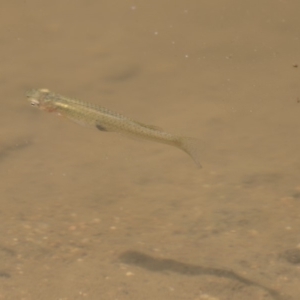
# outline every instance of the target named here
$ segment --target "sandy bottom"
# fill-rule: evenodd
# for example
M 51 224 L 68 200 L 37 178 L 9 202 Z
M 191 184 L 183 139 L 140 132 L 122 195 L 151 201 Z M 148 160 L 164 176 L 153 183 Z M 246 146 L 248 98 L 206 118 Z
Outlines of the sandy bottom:
M 0 16 L 1 98 L 0 177 L 0 299 L 47 300 L 105 299 L 110 300 L 186 299 L 195 300 L 298 300 L 300 292 L 300 152 L 300 84 L 299 1 L 193 1 L 68 1 L 30 1 L 3 1 Z M 157 125 L 167 131 L 198 138 L 203 168 L 199 170 L 183 151 L 161 144 L 134 140 L 115 134 L 84 127 L 30 107 L 24 96 L 26 89 L 43 87 L 73 98 L 99 104 L 147 124 Z

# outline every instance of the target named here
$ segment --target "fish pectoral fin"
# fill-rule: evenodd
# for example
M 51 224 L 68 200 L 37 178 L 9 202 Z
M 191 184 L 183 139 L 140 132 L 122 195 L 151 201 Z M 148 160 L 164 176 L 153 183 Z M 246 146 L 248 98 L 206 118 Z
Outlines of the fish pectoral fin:
M 108 130 L 106 127 L 100 124 L 96 124 L 96 128 L 101 131 L 107 132 Z
M 136 123 L 141 126 L 146 128 L 158 131 L 163 131 L 163 129 L 159 127 L 154 125 L 150 125 L 135 121 L 135 123 Z

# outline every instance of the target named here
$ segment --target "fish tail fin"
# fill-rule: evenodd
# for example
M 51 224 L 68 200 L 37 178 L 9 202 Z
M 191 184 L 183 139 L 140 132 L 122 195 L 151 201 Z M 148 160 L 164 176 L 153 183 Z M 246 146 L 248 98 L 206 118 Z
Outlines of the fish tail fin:
M 183 137 L 179 137 L 178 142 L 178 147 L 184 151 L 193 159 L 196 164 L 198 168 L 202 168 L 202 166 L 200 162 L 200 140 L 196 139 L 197 138 Z

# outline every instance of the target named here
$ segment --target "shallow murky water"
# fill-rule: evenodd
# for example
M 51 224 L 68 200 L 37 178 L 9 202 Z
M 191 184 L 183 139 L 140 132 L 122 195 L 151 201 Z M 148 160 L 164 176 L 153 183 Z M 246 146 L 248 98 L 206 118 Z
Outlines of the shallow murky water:
M 300 112 L 300 25 L 298 1 L 133 1 L 29 1 L 4 1 L 0 12 L 1 52 L 0 91 L 1 95 L 0 182 L 1 219 L 0 234 L 0 299 L 46 300 L 103 299 L 113 300 L 128 299 L 254 300 L 297 300 L 299 295 L 300 257 L 300 142 L 299 138 Z M 42 87 L 72 97 L 99 104 L 145 123 L 159 126 L 168 131 L 199 138 L 202 143 L 202 169 L 197 169 L 189 157 L 177 149 L 159 144 L 135 141 L 119 135 L 86 128 L 30 107 L 24 96 L 26 89 Z

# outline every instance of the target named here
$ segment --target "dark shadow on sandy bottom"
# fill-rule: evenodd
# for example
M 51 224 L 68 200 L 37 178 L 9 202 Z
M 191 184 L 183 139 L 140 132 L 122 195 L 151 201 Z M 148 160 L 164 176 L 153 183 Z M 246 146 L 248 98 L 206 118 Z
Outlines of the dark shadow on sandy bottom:
M 16 142 L 14 143 L 0 145 L 0 162 L 5 159 L 10 155 L 15 152 L 25 149 L 29 146 L 32 145 L 32 141 L 26 138 L 22 138 L 24 139 L 16 140 Z
M 232 271 L 224 269 L 205 267 L 197 265 L 189 264 L 181 262 L 171 259 L 164 259 L 152 257 L 152 256 L 135 251 L 127 251 L 122 253 L 119 257 L 120 261 L 125 264 L 134 265 L 149 271 L 156 272 L 164 272 L 168 271 L 178 273 L 187 276 L 214 276 L 220 278 L 224 278 L 235 281 L 242 285 L 246 286 L 251 286 L 264 291 L 274 300 L 287 300 L 291 297 L 284 296 L 275 290 L 267 287 L 255 281 L 246 278 Z

